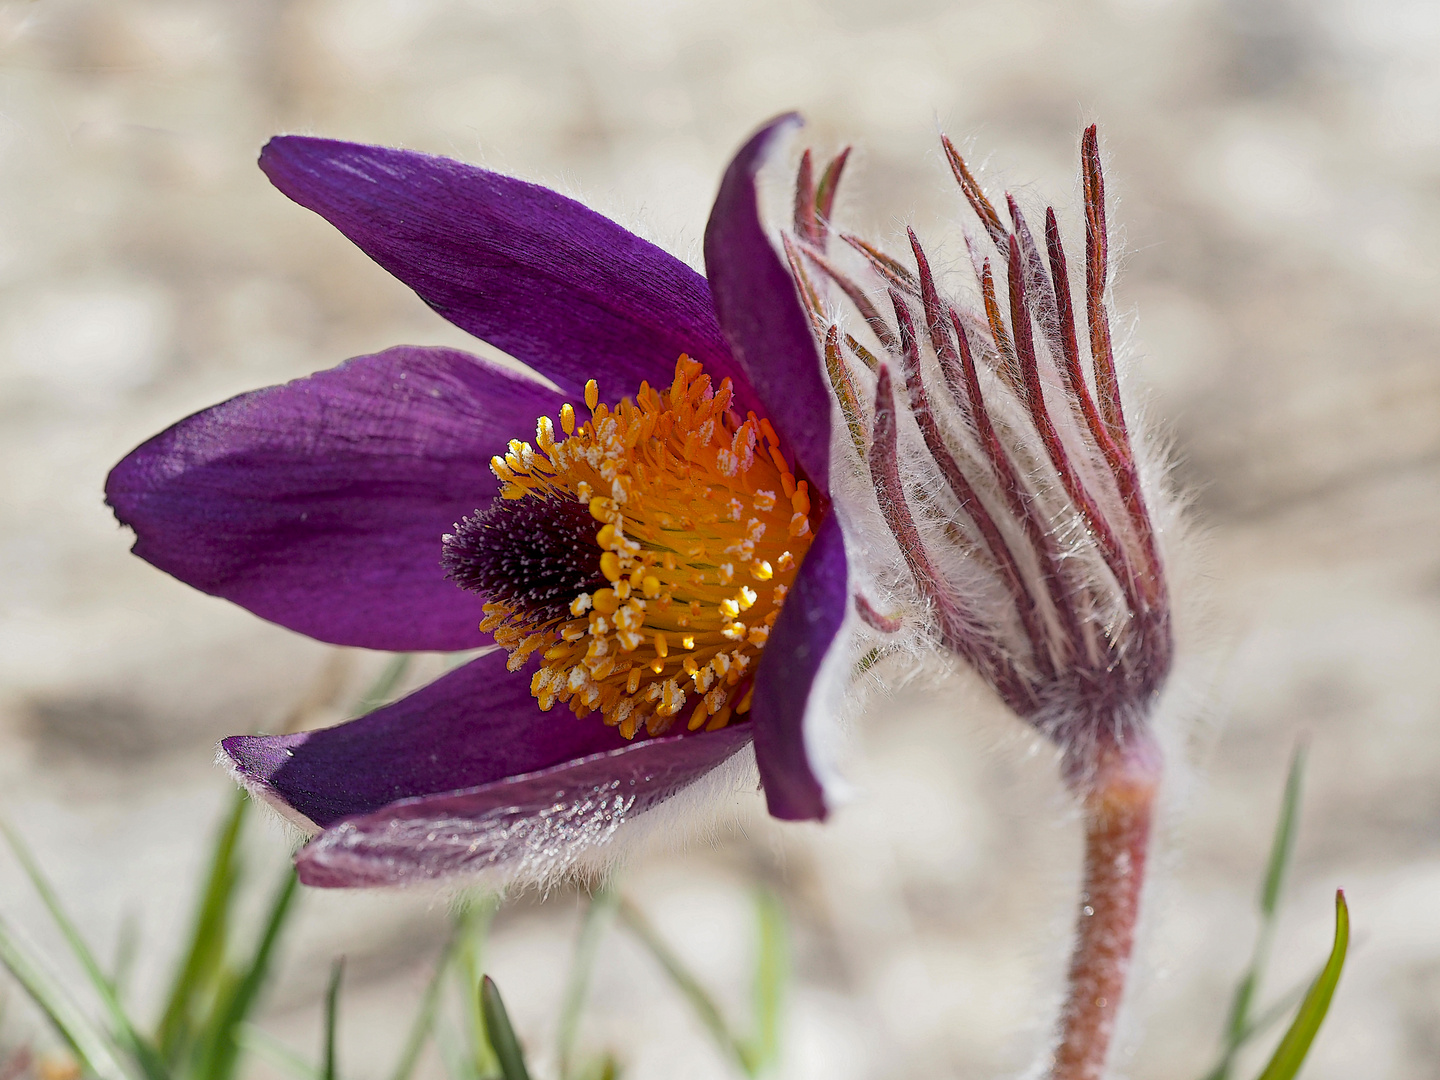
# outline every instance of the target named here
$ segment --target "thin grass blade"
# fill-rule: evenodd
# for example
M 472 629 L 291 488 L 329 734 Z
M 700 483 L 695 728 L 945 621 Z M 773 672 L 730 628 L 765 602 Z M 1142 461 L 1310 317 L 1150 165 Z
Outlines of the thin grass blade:
M 392 656 L 380 674 L 355 706 L 356 715 L 363 715 L 388 703 L 396 688 L 409 670 L 413 657 L 411 653 L 399 653 Z
M 530 1080 L 518 1039 L 514 1032 L 498 988 L 492 979 L 487 975 L 482 978 L 479 995 L 490 1043 L 498 1062 L 503 1080 Z
M 577 939 L 564 997 L 557 1038 L 557 1052 L 560 1080 L 571 1080 L 575 1040 L 589 989 L 599 945 L 617 904 L 617 895 L 612 889 L 602 889 L 592 896 Z
M 757 950 L 753 987 L 754 1030 L 751 1038 L 746 1041 L 746 1051 L 756 1073 L 763 1072 L 778 1061 L 780 1051 L 783 1005 L 790 972 L 787 921 L 784 909 L 778 898 L 769 890 L 761 889 L 756 894 Z
M 337 1074 L 336 1044 L 339 997 L 344 968 L 344 959 L 340 958 L 333 963 L 325 1000 L 324 1023 L 324 1041 L 321 1074 L 322 1080 L 336 1080 Z
M 109 979 L 118 997 L 124 998 L 139 950 L 140 940 L 140 929 L 138 917 L 132 909 L 123 915 L 118 929 L 116 948 Z
M 1260 926 L 1250 963 L 1237 987 L 1226 1022 L 1225 1041 L 1220 1060 L 1207 1076 L 1205 1080 L 1229 1080 L 1239 1051 L 1257 1029 L 1251 1018 L 1261 979 L 1268 963 L 1278 917 L 1280 896 L 1293 856 L 1306 759 L 1306 747 L 1302 742 L 1293 752 L 1259 899 Z
M 659 936 L 639 909 L 626 899 L 620 899 L 618 909 L 621 922 L 651 954 L 689 1003 L 722 1052 L 740 1066 L 747 1076 L 754 1076 L 755 1069 L 744 1044 L 734 1036 L 716 1004 L 705 989 L 679 958 Z
M 452 928 L 422 997 L 420 1005 L 395 1068 L 391 1075 L 391 1080 L 410 1080 L 426 1041 L 433 1031 L 440 1002 L 440 995 L 446 973 L 453 961 L 458 941 L 458 928 Z
M 49 969 L 43 960 L 18 938 L 4 921 L 0 919 L 0 960 L 34 1003 L 41 1010 L 76 1057 L 83 1070 L 101 1080 L 134 1080 L 107 1034 L 90 1020 L 65 990 L 61 982 Z
M 206 884 L 194 914 L 188 947 L 172 982 L 155 1040 L 161 1056 L 172 1067 L 179 1062 L 193 1041 L 195 1024 L 200 1021 L 200 1010 L 213 1003 L 230 935 L 230 919 L 236 887 L 241 877 L 241 867 L 238 857 L 238 839 L 250 800 L 242 789 L 233 793 L 230 807 L 216 834 Z
M 481 895 L 468 897 L 457 906 L 455 915 L 458 937 L 456 972 L 460 984 L 461 1000 L 465 1010 L 466 1032 L 475 1077 L 490 1077 L 497 1072 L 499 1065 L 492 1048 L 480 993 L 484 970 L 484 956 L 489 927 L 498 905 L 494 897 Z
M 149 1080 L 169 1080 L 168 1071 L 155 1049 L 135 1028 L 118 998 L 114 986 L 105 974 L 77 928 L 65 912 L 53 890 L 30 851 L 7 824 L 0 820 L 0 829 L 35 890 L 81 966 L 100 1000 L 114 1032 L 117 1043 L 132 1056 Z
M 1293 1022 L 1258 1080 L 1292 1080 L 1297 1075 L 1326 1016 L 1343 968 L 1349 941 L 1349 913 L 1342 889 L 1336 892 L 1336 924 L 1332 950 L 1324 968 L 1303 1001 Z
M 262 1059 L 293 1080 L 320 1080 L 320 1075 L 312 1064 L 298 1053 L 254 1023 L 246 1022 L 238 1026 L 236 1037 L 242 1051 Z
M 250 959 L 236 980 L 221 993 L 203 1034 L 203 1045 L 194 1080 L 232 1080 L 239 1055 L 238 1029 L 253 1010 L 272 966 L 276 944 L 292 910 L 298 880 L 293 869 L 288 871 L 271 904 L 266 924 Z

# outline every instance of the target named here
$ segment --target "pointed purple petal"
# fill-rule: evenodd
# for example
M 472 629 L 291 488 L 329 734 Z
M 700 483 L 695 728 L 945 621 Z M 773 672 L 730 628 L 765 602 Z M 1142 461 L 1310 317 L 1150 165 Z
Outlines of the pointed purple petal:
M 845 618 L 848 594 L 848 572 L 843 535 L 836 515 L 832 512 L 822 521 L 769 638 L 757 672 L 750 718 L 754 727 L 757 761 L 771 816 L 785 820 L 822 820 L 828 814 L 823 791 L 807 752 L 805 729 L 807 711 L 816 680 Z
M 331 728 L 284 736 L 232 736 L 221 743 L 245 783 L 280 801 L 323 829 L 346 817 L 371 813 L 399 800 L 471 788 L 562 764 L 573 759 L 632 745 L 596 716 L 580 719 L 566 708 L 543 713 L 529 691 L 531 669 L 510 673 L 505 652 L 497 650 L 480 657 L 401 700 L 358 719 Z
M 800 119 L 792 113 L 766 125 L 739 151 L 725 173 L 707 226 L 704 243 L 705 263 L 719 320 L 739 367 L 745 374 L 764 410 L 813 484 L 828 491 L 831 403 L 814 337 L 787 267 L 771 244 L 760 217 L 755 179 L 774 137 Z
M 686 788 L 730 758 L 750 740 L 749 724 L 714 732 L 653 739 L 465 791 L 401 801 L 370 815 L 351 818 L 327 830 L 299 852 L 296 862 L 301 882 L 316 887 L 352 887 L 407 884 L 502 866 L 525 877 L 546 878 L 568 867 L 579 855 L 609 841 L 619 827 Z
M 715 319 L 705 279 L 678 260 L 580 204 L 547 189 L 451 160 L 412 152 L 314 138 L 287 136 L 272 139 L 261 153 L 260 166 L 281 192 L 325 218 L 451 322 L 535 368 L 577 400 L 587 379 L 596 377 L 607 401 L 634 394 L 642 380 L 667 387 L 682 352 L 702 362 L 716 378 L 734 374 L 733 362 Z
M 135 554 L 209 594 L 227 598 L 274 622 L 331 643 L 387 650 L 458 650 L 483 646 L 481 600 L 445 579 L 440 564 L 442 534 L 493 497 L 498 487 L 487 463 L 512 437 L 528 438 L 538 415 L 555 415 L 563 400 L 535 382 L 456 350 L 400 347 L 286 384 L 248 393 L 189 417 L 140 446 L 117 465 L 107 480 L 106 497 L 121 522 L 136 530 Z

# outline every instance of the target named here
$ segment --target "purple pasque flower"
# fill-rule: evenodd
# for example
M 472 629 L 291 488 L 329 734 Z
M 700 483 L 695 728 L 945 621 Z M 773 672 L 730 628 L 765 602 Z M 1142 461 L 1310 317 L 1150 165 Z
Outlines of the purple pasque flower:
M 812 751 L 826 677 L 846 670 L 847 558 L 838 520 L 829 510 L 831 399 L 806 315 L 759 218 L 755 181 L 769 144 L 792 116 L 760 129 L 728 166 L 705 235 L 706 278 L 602 216 L 550 190 L 439 157 L 313 138 L 276 137 L 263 150 L 259 165 L 285 195 L 320 214 L 450 321 L 524 362 L 559 389 L 451 348 L 396 347 L 293 382 L 242 395 L 185 419 L 132 451 L 109 475 L 106 497 L 144 559 L 189 584 L 326 643 L 396 651 L 493 649 L 399 702 L 332 729 L 278 736 L 233 736 L 221 744 L 240 781 L 318 835 L 296 857 L 303 882 L 324 887 L 399 883 L 503 865 L 530 878 L 555 872 L 635 818 L 717 770 L 752 742 L 770 813 L 782 819 L 823 819 L 827 805 Z
M 1042 251 L 1014 197 L 1006 195 L 1007 225 L 948 138 L 942 140 L 949 165 L 984 234 L 966 236 L 974 299 L 947 295 L 913 229 L 909 231 L 911 265 L 848 233 L 833 245 L 830 223 L 811 208 L 845 158 L 843 153 L 816 185 L 808 153 L 801 161 L 794 224 L 784 243 L 850 432 L 859 472 L 868 468 L 879 510 L 903 561 L 904 575 L 929 612 L 935 637 L 975 668 L 1011 709 L 1066 749 L 1071 771 L 1092 769 L 1096 754 L 1137 734 L 1170 670 L 1173 651 L 1170 600 L 1160 539 L 1175 516 L 1160 462 L 1149 460 L 1123 405 L 1107 306 L 1109 266 L 1103 180 L 1094 126 L 1082 138 L 1085 237 L 1082 331 L 1077 331 L 1077 305 L 1055 211 L 1045 208 Z M 862 598 L 856 605 L 873 627 L 895 631 L 899 624 Z

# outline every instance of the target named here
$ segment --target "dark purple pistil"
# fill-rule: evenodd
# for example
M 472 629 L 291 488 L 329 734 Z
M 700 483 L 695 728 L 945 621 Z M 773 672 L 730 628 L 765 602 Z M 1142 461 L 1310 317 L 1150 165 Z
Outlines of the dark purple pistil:
M 578 594 L 595 590 L 609 584 L 599 568 L 601 551 L 594 539 L 599 526 L 584 504 L 571 499 L 528 496 L 517 500 L 497 499 L 487 508 L 463 520 L 444 540 L 442 562 L 447 577 L 462 588 L 481 594 L 487 601 L 505 604 L 540 623 L 568 617 L 570 604 Z

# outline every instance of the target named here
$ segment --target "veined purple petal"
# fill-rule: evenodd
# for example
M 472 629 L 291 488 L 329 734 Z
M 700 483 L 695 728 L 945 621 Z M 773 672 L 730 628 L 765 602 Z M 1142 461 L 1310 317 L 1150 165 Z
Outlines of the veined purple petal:
M 507 672 L 506 654 L 500 649 L 480 657 L 397 702 L 352 721 L 331 728 L 285 736 L 232 736 L 221 743 L 246 785 L 258 787 L 324 829 L 349 816 L 371 814 L 396 801 L 468 789 L 632 745 L 594 716 L 582 720 L 565 708 L 542 712 L 529 690 L 531 671 Z
M 351 887 L 407 884 L 504 865 L 524 875 L 543 877 L 564 869 L 579 852 L 606 843 L 620 826 L 683 790 L 739 751 L 750 739 L 749 724 L 709 733 L 680 735 L 639 742 L 540 771 L 450 793 L 403 800 L 367 816 L 352 817 L 333 826 L 300 851 L 296 861 L 301 882 L 317 887 Z
M 136 530 L 135 554 L 207 593 L 232 600 L 265 618 L 323 641 L 386 650 L 459 650 L 483 646 L 481 599 L 446 580 L 440 566 L 441 536 L 463 517 L 488 503 L 498 489 L 487 462 L 514 437 L 527 437 L 535 417 L 556 414 L 563 400 L 534 381 L 459 351 L 437 348 L 398 347 L 290 383 L 248 393 L 193 415 L 140 446 L 117 465 L 107 479 L 106 496 L 120 521 Z
M 828 491 L 831 403 L 814 337 L 788 269 L 772 246 L 760 217 L 755 179 L 773 139 L 785 128 L 800 122 L 795 113 L 775 119 L 751 138 L 733 159 L 724 176 L 704 236 L 705 265 L 719 321 L 736 359 L 768 416 L 811 481 L 822 490 Z
M 823 519 L 773 628 L 757 672 L 750 718 L 755 730 L 757 762 L 771 815 L 782 820 L 822 820 L 827 814 L 823 788 L 816 777 L 807 750 L 805 732 L 807 709 L 820 669 L 844 621 L 848 598 L 848 570 L 844 540 L 836 513 Z
M 588 378 L 597 378 L 606 401 L 634 394 L 642 380 L 668 387 L 682 352 L 703 363 L 717 379 L 736 372 L 715 318 L 706 281 L 679 260 L 578 203 L 545 188 L 447 159 L 412 152 L 308 137 L 286 136 L 272 139 L 261 152 L 260 165 L 275 186 L 294 201 L 320 214 L 451 322 L 535 368 L 577 401 Z

